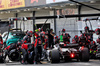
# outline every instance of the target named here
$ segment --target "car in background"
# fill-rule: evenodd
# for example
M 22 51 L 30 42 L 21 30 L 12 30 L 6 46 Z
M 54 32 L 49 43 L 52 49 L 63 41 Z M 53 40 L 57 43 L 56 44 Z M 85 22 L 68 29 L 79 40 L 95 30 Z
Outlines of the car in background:
M 8 46 L 14 43 L 17 43 L 18 40 L 22 40 L 25 35 L 25 33 L 20 29 L 10 29 L 9 31 L 2 34 L 3 40 L 5 44 L 6 42 L 6 46 Z

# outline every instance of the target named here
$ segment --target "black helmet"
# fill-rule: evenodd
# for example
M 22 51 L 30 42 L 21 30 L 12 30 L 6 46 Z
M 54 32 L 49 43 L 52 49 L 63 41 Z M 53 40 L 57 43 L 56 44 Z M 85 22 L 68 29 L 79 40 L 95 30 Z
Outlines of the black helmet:
M 27 34 L 28 36 L 32 37 L 33 32 L 32 31 L 28 31 Z
M 97 42 L 93 41 L 92 40 L 91 45 L 96 45 L 96 43 Z
M 63 29 L 62 28 L 61 32 L 65 32 L 67 30 Z
M 79 39 L 78 36 L 79 35 L 75 35 L 74 39 L 76 40 L 77 39 L 78 40 Z
M 80 38 L 82 40 L 86 40 L 86 38 L 83 33 Z
M 89 31 L 89 27 L 87 25 L 84 29 L 85 31 Z
M 95 31 L 95 32 L 98 36 L 100 33 L 100 28 L 97 28 Z

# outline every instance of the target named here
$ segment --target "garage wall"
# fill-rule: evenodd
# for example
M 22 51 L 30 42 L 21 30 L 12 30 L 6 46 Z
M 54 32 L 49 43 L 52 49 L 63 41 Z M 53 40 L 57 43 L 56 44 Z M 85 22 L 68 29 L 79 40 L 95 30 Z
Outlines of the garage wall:
M 56 25 L 57 30 L 57 34 L 59 37 L 59 31 L 62 31 L 60 30 L 64 28 L 65 30 L 66 28 L 66 33 L 69 33 L 71 37 L 70 41 L 71 40 L 72 42 L 72 38 L 76 35 L 78 35 L 78 31 L 75 32 L 74 30 L 78 30 L 77 19 L 78 18 L 66 18 L 68 19 L 65 18 L 63 19 L 57 19 L 57 27 Z
M 2 26 L 0 28 L 0 33 L 4 33 L 4 32 L 8 31 L 8 26 L 9 28 L 8 23 L 9 22 L 6 23 L 5 21 L 8 21 L 8 18 L 13 17 L 15 17 L 15 14 L 13 13 L 3 13 L 5 14 L 0 14 L 0 19 L 4 19 L 0 22 L 4 21 L 4 22 L 5 24 L 0 23 Z M 12 24 L 11 26 L 13 26 Z
M 33 30 L 33 21 L 31 20 L 27 20 L 29 21 L 18 21 L 18 27 L 19 29 L 21 24 L 21 29 L 24 30 Z M 24 13 L 18 13 L 18 17 L 32 17 L 32 13 L 22 12 Z

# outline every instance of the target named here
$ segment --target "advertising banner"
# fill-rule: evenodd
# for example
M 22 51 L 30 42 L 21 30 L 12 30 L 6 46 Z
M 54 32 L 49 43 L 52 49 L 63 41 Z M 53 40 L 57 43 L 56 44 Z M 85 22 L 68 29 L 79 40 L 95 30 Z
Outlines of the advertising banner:
M 18 8 L 23 7 L 34 6 L 45 5 L 46 4 L 46 0 L 0 0 L 0 10 L 9 9 Z
M 2 10 L 6 9 L 6 1 L 4 0 L 0 0 L 0 10 Z
M 25 0 L 25 3 L 26 7 L 28 6 L 32 6 L 45 5 L 46 4 L 46 0 Z
M 56 15 L 75 15 L 76 12 L 77 14 L 77 9 L 69 8 L 65 9 L 59 10 L 60 9 L 56 10 Z
M 18 8 L 23 7 L 36 6 L 44 5 L 53 3 L 66 2 L 70 0 L 0 0 L 0 10 L 9 9 Z M 79 1 L 84 1 L 82 0 L 76 0 Z M 86 1 L 87 1 L 88 0 L 86 0 Z
M 25 1 L 23 0 L 6 0 L 7 4 L 6 2 L 7 6 L 7 9 L 16 8 L 21 7 L 25 7 Z
M 46 0 L 46 4 L 55 3 L 67 1 L 70 1 L 68 0 Z

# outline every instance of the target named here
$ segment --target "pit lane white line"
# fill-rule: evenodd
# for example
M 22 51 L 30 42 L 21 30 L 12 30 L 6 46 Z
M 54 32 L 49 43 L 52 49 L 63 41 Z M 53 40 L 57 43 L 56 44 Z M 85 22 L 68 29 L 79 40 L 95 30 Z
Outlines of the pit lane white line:
M 100 60 L 89 60 L 92 61 L 100 61 Z
M 76 63 L 74 64 L 86 65 L 86 66 L 89 65 L 91 66 L 93 64 L 89 63 Z

